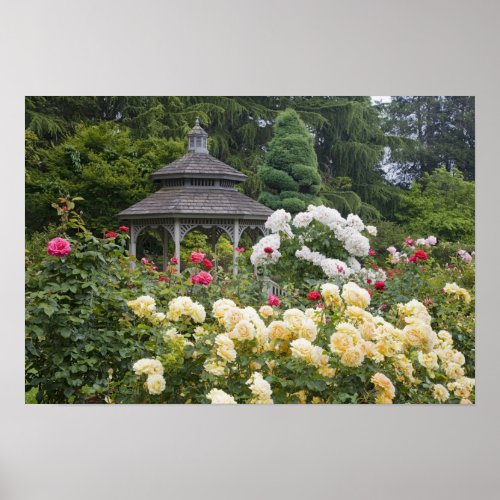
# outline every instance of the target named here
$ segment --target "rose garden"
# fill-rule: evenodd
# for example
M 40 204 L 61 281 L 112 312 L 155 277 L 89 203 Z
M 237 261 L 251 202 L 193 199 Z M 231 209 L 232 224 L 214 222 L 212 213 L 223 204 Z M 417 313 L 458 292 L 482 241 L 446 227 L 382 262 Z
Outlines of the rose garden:
M 97 236 L 78 207 L 85 200 L 69 196 L 52 200 L 55 222 L 27 255 L 26 288 L 26 401 L 33 403 L 172 403 L 277 404 L 399 403 L 472 404 L 475 400 L 475 257 L 472 244 L 444 240 L 437 225 L 435 231 L 386 231 L 386 224 L 365 209 L 362 215 L 336 207 L 314 187 L 317 175 L 304 167 L 291 168 L 286 175 L 305 188 L 290 196 L 293 184 L 279 192 L 269 165 L 260 172 L 267 190 L 258 200 L 270 209 L 258 219 L 240 214 L 233 226 L 220 215 L 200 214 L 187 230 L 183 245 L 182 218 L 155 211 L 157 219 L 136 209 L 124 210 L 121 220 Z M 161 179 L 163 196 L 182 196 L 180 183 L 167 177 Z M 214 236 L 217 225 L 223 227 L 210 246 L 204 238 L 189 241 L 188 233 L 202 227 Z M 165 239 L 153 234 L 161 215 Z M 211 197 L 210 184 L 190 188 Z M 227 196 L 235 196 L 226 171 Z M 202 143 L 203 151 L 190 150 L 192 155 L 209 155 Z M 215 179 L 214 191 L 222 191 L 222 180 Z

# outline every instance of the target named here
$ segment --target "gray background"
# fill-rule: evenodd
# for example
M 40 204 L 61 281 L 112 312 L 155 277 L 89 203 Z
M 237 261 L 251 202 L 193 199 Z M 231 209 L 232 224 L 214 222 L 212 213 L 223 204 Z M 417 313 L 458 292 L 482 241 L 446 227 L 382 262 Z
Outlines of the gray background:
M 499 73 L 499 7 L 496 1 L 347 1 L 215 0 L 118 2 L 90 0 L 83 1 L 0 1 L 0 139 L 0 179 L 2 220 L 0 317 L 3 325 L 0 336 L 0 499 L 5 500 L 54 500 L 159 498 L 188 499 L 306 498 L 379 499 L 498 499 L 499 421 L 498 235 Z M 379 407 L 371 406 L 181 407 L 23 406 L 23 159 L 24 95 L 61 95 L 263 95 L 343 95 L 452 94 L 477 96 L 477 218 L 478 240 L 477 403 L 475 407 Z

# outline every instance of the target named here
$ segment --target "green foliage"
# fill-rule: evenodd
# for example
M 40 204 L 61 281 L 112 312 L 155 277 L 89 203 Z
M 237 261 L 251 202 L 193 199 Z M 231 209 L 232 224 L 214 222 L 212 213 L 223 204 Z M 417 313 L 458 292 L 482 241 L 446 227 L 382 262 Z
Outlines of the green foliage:
M 266 166 L 264 166 L 259 169 L 259 173 L 262 181 L 266 187 L 272 189 L 278 193 L 282 190 L 289 191 L 298 191 L 298 184 L 289 174 L 284 171 L 278 170 L 274 168 Z
M 437 168 L 430 174 L 424 174 L 420 180 L 414 183 L 409 192 L 402 197 L 402 203 L 396 216 L 398 221 L 407 226 L 410 231 L 423 235 L 434 235 L 444 240 L 451 241 L 459 241 L 463 243 L 473 243 L 475 232 L 475 186 L 473 182 L 464 181 L 463 175 L 457 169 L 453 169 L 451 173 L 442 168 Z
M 305 202 L 297 198 L 291 197 L 290 198 L 286 198 L 281 201 L 281 206 L 287 211 L 291 213 L 297 213 L 304 210 L 306 206 Z
M 150 173 L 185 153 L 186 134 L 198 116 L 209 134 L 209 147 L 212 154 L 246 174 L 248 178 L 241 188 L 246 195 L 260 199 L 273 209 L 280 208 L 283 197 L 280 193 L 290 190 L 314 196 L 311 200 L 296 196 L 306 203 L 325 203 L 345 213 L 358 213 L 368 220 L 384 219 L 405 224 L 401 217 L 408 205 L 401 206 L 406 191 L 383 180 L 384 174 L 379 167 L 385 146 L 390 148 L 390 161 L 398 165 L 397 182 L 406 184 L 441 165 L 460 169 L 467 180 L 474 178 L 474 99 L 469 97 L 395 97 L 389 105 L 373 106 L 368 97 L 344 96 L 266 96 L 262 97 L 200 96 L 105 96 L 61 97 L 26 97 L 26 222 L 28 234 L 42 230 L 55 221 L 50 208 L 53 197 L 81 194 L 86 200 L 82 206 L 89 226 L 99 231 L 116 223 L 116 213 L 151 193 L 156 187 L 147 179 Z M 273 187 L 266 186 L 257 170 L 263 164 L 289 176 L 276 179 L 273 171 L 264 171 Z M 458 227 L 443 228 L 443 234 L 456 234 Z
M 28 266 L 26 277 L 26 376 L 27 390 L 37 388 L 37 402 L 78 402 L 95 393 L 104 394 L 109 376 L 108 370 L 112 368 L 117 376 L 122 377 L 129 368 L 127 358 L 143 348 L 138 335 L 118 326 L 116 318 L 123 314 L 126 297 L 130 292 L 127 286 L 128 262 L 123 256 L 124 237 L 120 236 L 118 241 L 98 239 L 88 233 L 79 233 L 73 237 L 67 237 L 73 247 L 70 255 L 64 258 L 47 256 L 41 263 Z
M 373 248 L 384 253 L 385 254 L 387 248 L 391 246 L 397 246 L 402 245 L 406 238 L 410 235 L 409 231 L 402 226 L 391 221 L 382 220 L 377 222 L 377 236 L 369 238 Z M 429 235 L 425 235 L 426 238 Z
M 36 162 L 32 154 L 27 157 L 26 172 L 26 217 L 28 231 L 38 230 L 52 221 L 53 217 L 50 208 L 50 200 L 63 196 L 80 196 L 85 199 L 80 206 L 93 229 L 101 230 L 117 225 L 116 213 L 147 196 L 153 189 L 148 176 L 161 165 L 172 161 L 184 153 L 184 143 L 159 138 L 133 139 L 129 129 L 121 125 L 103 122 L 97 125 L 77 127 L 76 134 L 52 148 L 37 150 L 38 158 Z M 26 136 L 27 150 L 31 151 L 36 138 L 30 133 Z
M 281 205 L 281 199 L 279 195 L 268 193 L 270 192 L 263 191 L 259 196 L 258 201 L 274 210 L 280 209 Z

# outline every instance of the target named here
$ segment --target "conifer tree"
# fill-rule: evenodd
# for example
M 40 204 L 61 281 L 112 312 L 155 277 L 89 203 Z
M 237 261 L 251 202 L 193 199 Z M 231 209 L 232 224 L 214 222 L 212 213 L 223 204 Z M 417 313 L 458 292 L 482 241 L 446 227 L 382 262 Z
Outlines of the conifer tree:
M 279 113 L 274 126 L 274 135 L 269 145 L 264 164 L 259 170 L 259 175 L 264 187 L 259 199 L 263 203 L 274 209 L 283 208 L 292 213 L 296 213 L 306 208 L 309 203 L 321 202 L 318 196 L 321 183 L 321 177 L 318 170 L 318 164 L 312 136 L 296 112 L 291 108 Z

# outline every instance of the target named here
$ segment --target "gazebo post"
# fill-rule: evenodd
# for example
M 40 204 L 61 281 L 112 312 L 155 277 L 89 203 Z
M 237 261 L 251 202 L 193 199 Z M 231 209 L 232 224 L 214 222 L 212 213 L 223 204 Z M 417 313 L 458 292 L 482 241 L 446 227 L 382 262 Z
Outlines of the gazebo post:
M 212 227 L 211 229 L 210 238 L 210 242 L 211 244 L 213 257 L 215 264 L 216 270 L 218 266 L 218 261 L 216 253 L 217 241 L 217 234 L 216 227 Z
M 168 233 L 167 229 L 163 227 L 162 237 L 163 253 L 163 271 L 166 271 L 168 266 Z
M 130 230 L 129 251 L 129 256 L 134 256 L 132 257 L 136 258 L 136 245 L 137 239 L 135 233 L 134 225 L 132 221 L 130 223 Z M 131 261 L 130 265 L 132 269 L 135 268 L 135 262 Z
M 180 231 L 180 221 L 177 217 L 174 222 L 174 234 L 175 252 L 175 256 L 177 260 L 177 272 L 180 272 L 180 242 L 181 238 Z
M 234 223 L 234 231 L 233 252 L 233 276 L 236 276 L 238 273 L 238 265 L 237 261 L 238 257 L 238 253 L 236 250 L 239 244 L 239 220 L 235 218 Z

